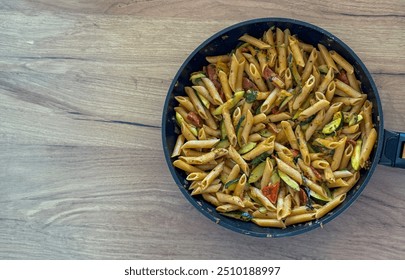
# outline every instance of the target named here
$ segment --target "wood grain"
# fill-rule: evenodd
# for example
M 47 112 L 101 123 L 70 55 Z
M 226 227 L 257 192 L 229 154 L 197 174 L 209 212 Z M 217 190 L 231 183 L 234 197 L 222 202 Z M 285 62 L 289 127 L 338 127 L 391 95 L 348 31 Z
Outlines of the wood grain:
M 164 160 L 160 132 L 162 109 L 168 88 L 177 70 L 192 50 L 212 34 L 236 22 L 257 17 L 291 17 L 313 23 L 327 29 L 348 44 L 361 58 L 372 74 L 378 87 L 384 111 L 385 127 L 398 131 L 405 131 L 405 100 L 403 96 L 405 69 L 404 45 L 405 5 L 404 1 L 285 1 L 281 4 L 275 1 L 123 1 L 110 0 L 96 1 L 63 0 L 9 1 L 0 2 L 0 224 L 0 259 L 278 259 L 405 259 L 405 213 L 404 170 L 379 166 L 367 187 L 355 204 L 331 223 L 304 235 L 282 239 L 259 239 L 241 235 L 218 226 L 204 217 L 185 200 L 172 179 Z

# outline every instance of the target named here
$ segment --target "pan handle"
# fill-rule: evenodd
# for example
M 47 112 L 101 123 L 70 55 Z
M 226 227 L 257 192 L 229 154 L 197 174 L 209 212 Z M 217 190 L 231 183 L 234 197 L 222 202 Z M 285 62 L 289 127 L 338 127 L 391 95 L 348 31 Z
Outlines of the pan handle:
M 405 133 L 390 131 L 384 129 L 384 138 L 381 158 L 380 159 L 379 164 L 390 166 L 394 167 L 405 168 Z

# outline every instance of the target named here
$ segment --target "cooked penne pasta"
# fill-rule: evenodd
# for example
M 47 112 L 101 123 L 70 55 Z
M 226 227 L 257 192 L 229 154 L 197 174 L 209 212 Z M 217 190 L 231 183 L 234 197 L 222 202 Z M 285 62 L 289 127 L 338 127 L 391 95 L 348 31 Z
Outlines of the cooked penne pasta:
M 212 55 L 205 59 L 210 63 L 201 70 L 191 74 L 189 85 L 184 85 L 184 96 L 176 94 L 175 119 L 178 135 L 171 154 L 174 167 L 181 171 L 187 183 L 185 187 L 193 197 L 200 197 L 216 207 L 216 211 L 226 216 L 265 227 L 282 228 L 297 224 L 303 224 L 323 217 L 344 201 L 347 193 L 355 191 L 363 169 L 368 168 L 378 136 L 373 123 L 372 102 L 367 99 L 367 92 L 363 92 L 356 76 L 354 66 L 334 50 L 328 50 L 322 43 L 315 46 L 305 43 L 288 29 L 269 28 L 260 39 L 247 34 L 240 37 L 242 44 L 225 54 Z

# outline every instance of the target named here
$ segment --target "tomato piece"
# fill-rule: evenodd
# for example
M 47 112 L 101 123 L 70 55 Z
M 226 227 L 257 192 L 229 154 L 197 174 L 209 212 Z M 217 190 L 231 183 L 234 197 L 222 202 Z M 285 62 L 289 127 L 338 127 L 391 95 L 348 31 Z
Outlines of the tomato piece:
M 342 70 L 338 73 L 337 78 L 338 79 L 348 85 L 350 85 L 348 78 L 345 71 L 343 70 Z
M 317 179 L 322 180 L 322 177 L 320 173 L 312 166 L 310 166 L 311 169 L 314 173 L 317 178 Z
M 300 189 L 299 193 L 300 205 L 306 205 L 308 201 L 308 197 L 305 191 L 301 188 Z
M 280 184 L 279 180 L 278 182 L 269 185 L 262 188 L 262 192 L 264 196 L 266 196 L 267 199 L 274 204 L 276 203 L 278 195 Z
M 188 120 L 194 125 L 199 128 L 201 128 L 203 125 L 202 119 L 194 112 L 193 113 L 192 111 L 187 114 L 187 120 Z
M 290 149 L 290 150 L 292 153 L 293 158 L 295 158 L 299 155 L 299 151 L 294 149 Z

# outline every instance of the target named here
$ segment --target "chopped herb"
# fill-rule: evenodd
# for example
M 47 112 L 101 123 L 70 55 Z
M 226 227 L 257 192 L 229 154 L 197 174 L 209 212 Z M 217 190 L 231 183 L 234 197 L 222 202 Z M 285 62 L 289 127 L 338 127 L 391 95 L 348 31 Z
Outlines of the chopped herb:
M 252 103 L 257 100 L 257 93 L 258 95 L 257 91 L 248 90 L 245 98 L 247 103 Z
M 229 182 L 225 183 L 224 188 L 227 189 L 233 184 L 234 184 L 238 182 L 240 178 L 236 178 L 236 179 L 228 181 Z
M 251 163 L 253 166 L 257 165 L 266 160 L 266 158 L 270 156 L 271 155 L 266 152 L 265 152 L 261 154 L 252 160 Z

